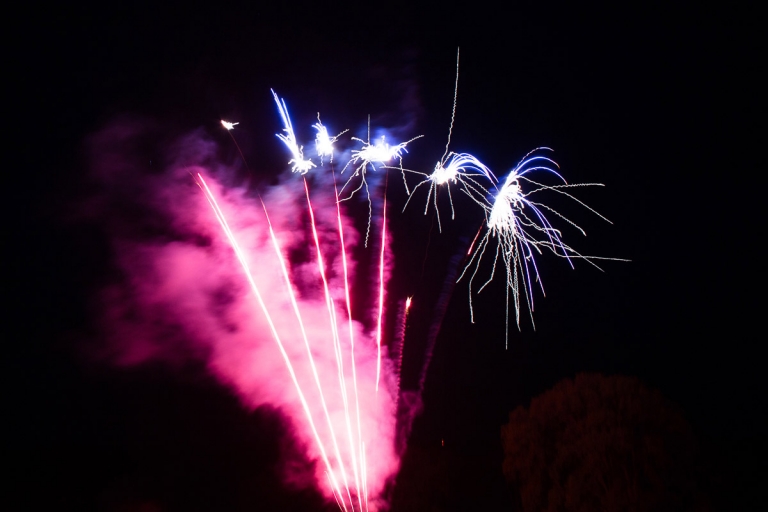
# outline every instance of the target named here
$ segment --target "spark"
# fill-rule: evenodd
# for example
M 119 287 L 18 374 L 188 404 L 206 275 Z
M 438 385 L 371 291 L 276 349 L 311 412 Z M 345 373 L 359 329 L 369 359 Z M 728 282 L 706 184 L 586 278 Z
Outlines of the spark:
M 284 257 L 276 237 L 265 206 L 264 210 L 266 215 L 270 234 L 277 257 L 279 261 L 289 297 L 301 331 L 310 364 L 330 433 L 333 447 L 350 503 L 352 503 L 352 499 L 347 482 L 346 470 L 343 462 L 333 426 L 326 403 L 309 342 L 299 309 Z M 311 222 L 318 252 L 318 264 L 320 273 L 324 286 L 329 314 L 331 318 L 331 326 L 340 374 L 339 378 L 344 402 L 346 402 L 346 398 L 340 359 L 340 350 L 338 346 L 338 337 L 335 327 L 335 320 L 332 303 L 325 276 L 323 263 L 319 248 L 319 242 L 314 223 L 314 218 L 309 200 L 309 196 L 305 180 L 305 187 L 310 210 Z
M 247 169 L 249 169 L 247 162 L 243 153 L 239 145 L 232 132 L 235 126 L 239 124 L 239 122 L 234 122 L 234 123 L 223 120 L 220 120 L 222 126 L 226 129 L 239 152 L 244 163 Z
M 364 188 L 366 193 L 369 209 L 369 215 L 365 240 L 365 244 L 367 248 L 372 218 L 372 206 L 368 184 L 366 177 L 366 170 L 370 167 L 372 171 L 376 171 L 375 163 L 385 164 L 396 158 L 399 162 L 399 168 L 402 172 L 402 153 L 407 151 L 406 146 L 423 135 L 417 136 L 407 141 L 392 146 L 387 143 L 384 135 L 376 144 L 370 144 L 370 115 L 368 125 L 368 142 L 353 136 L 352 140 L 362 143 L 361 149 L 351 151 L 352 157 L 341 171 L 342 173 L 352 164 L 354 171 L 341 190 L 343 191 L 355 177 L 360 176 L 361 180 L 359 185 L 353 190 L 342 201 L 350 200 L 358 191 Z M 390 168 L 382 164 L 381 168 Z
M 396 391 L 395 395 L 396 399 L 395 407 L 395 411 L 397 411 L 399 406 L 401 383 L 405 336 L 409 309 L 412 301 L 412 296 L 408 296 L 401 308 L 399 314 L 399 322 L 400 328 L 397 337 L 396 348 L 397 346 L 397 372 Z
M 428 193 L 424 211 L 425 216 L 428 212 L 431 198 L 436 212 L 439 230 L 441 231 L 441 224 L 439 210 L 437 204 L 437 198 L 439 187 L 445 186 L 448 193 L 451 210 L 451 219 L 455 219 L 455 212 L 450 188 L 451 184 L 460 186 L 462 191 L 478 204 L 484 207 L 485 199 L 490 192 L 475 178 L 483 177 L 493 184 L 497 181 L 490 169 L 472 155 L 467 153 L 456 153 L 450 152 L 437 163 L 433 172 L 428 175 L 422 172 L 404 169 L 404 171 L 421 175 L 426 178 L 414 187 L 413 192 L 423 185 L 428 184 Z M 411 192 L 403 209 L 404 211 L 413 196 Z
M 293 158 L 287 163 L 292 164 L 292 172 L 299 172 L 304 175 L 312 168 L 317 166 L 309 159 L 304 159 L 303 152 L 303 146 L 298 146 L 292 125 L 284 99 L 279 98 L 275 92 L 271 90 L 276 103 L 284 125 L 283 131 L 287 134 L 275 134 L 279 139 L 283 141 L 290 151 Z
M 330 162 L 333 162 L 333 153 L 334 149 L 333 145 L 341 135 L 350 130 L 346 129 L 333 137 L 329 136 L 327 128 L 321 123 L 319 111 L 317 116 L 318 122 L 313 125 L 313 126 L 317 131 L 315 142 L 316 146 L 316 151 L 321 160 L 321 166 L 323 162 L 322 158 L 326 156 L 330 156 Z
M 382 225 L 382 230 L 381 247 L 379 265 L 379 298 L 378 315 L 376 335 L 377 352 L 376 392 L 378 392 L 381 369 L 381 348 L 382 326 L 384 295 L 384 260 L 386 244 L 386 193 L 383 202 Z
M 347 259 L 340 205 L 334 176 L 334 185 L 337 213 L 338 228 L 344 280 L 345 300 L 347 311 L 350 345 L 350 351 L 352 367 L 353 387 L 355 398 L 356 417 L 357 421 L 360 459 L 359 463 L 361 470 L 364 490 L 363 493 L 367 509 L 368 497 L 365 472 L 365 458 L 364 445 L 362 438 L 359 397 L 357 379 L 355 356 L 355 349 L 352 318 Z
M 286 261 L 271 222 L 266 206 L 262 201 L 270 237 L 303 342 L 322 411 L 327 423 L 330 445 L 326 446 L 318 431 L 303 390 L 298 381 L 293 362 L 285 349 L 281 338 L 252 275 L 247 259 L 203 177 L 198 173 L 196 177 L 197 183 L 203 191 L 244 271 L 246 277 L 269 324 L 294 384 L 325 467 L 325 473 L 331 483 L 331 491 L 340 508 L 346 512 L 368 510 L 367 460 L 363 438 L 359 399 L 349 284 L 348 267 L 340 205 L 337 192 L 336 208 L 341 255 L 344 272 L 344 287 L 350 338 L 350 356 L 354 395 L 354 409 L 356 428 L 353 427 L 351 402 L 348 396 L 339 326 L 327 276 L 308 185 L 305 178 L 304 185 L 311 228 L 317 256 L 318 275 L 322 283 L 329 316 L 331 339 L 337 364 L 338 383 L 343 405 L 343 418 L 345 426 L 342 437 L 346 435 L 352 466 L 354 493 L 350 487 L 338 439 L 338 433 L 334 428 L 324 389 L 315 362 L 310 337 L 306 330 Z M 378 357 L 381 357 L 381 330 L 383 313 L 384 283 L 383 263 L 386 226 L 386 208 L 385 204 L 382 240 L 377 338 Z M 377 362 L 377 375 L 376 390 L 381 366 Z
M 434 205 L 440 231 L 442 226 L 436 197 L 442 187 L 447 190 L 453 220 L 455 213 L 451 188 L 457 187 L 484 210 L 485 218 L 468 251 L 468 261 L 457 281 L 450 277 L 447 284 L 452 287 L 468 273 L 470 317 L 474 324 L 473 284 L 485 254 L 494 254 L 490 276 L 475 293 L 480 292 L 494 279 L 499 258 L 505 266 L 506 318 L 506 338 L 508 343 L 510 309 L 514 306 L 516 325 L 520 327 L 521 305 L 527 307 L 533 324 L 534 286 L 544 292 L 535 257 L 547 250 L 566 259 L 573 268 L 573 260 L 582 258 L 597 267 L 594 260 L 619 260 L 581 255 L 563 242 L 561 232 L 552 225 L 545 215 L 556 216 L 585 235 L 585 231 L 552 208 L 537 200 L 537 192 L 549 191 L 569 197 L 607 221 L 604 217 L 569 193 L 570 187 L 603 186 L 597 183 L 569 184 L 563 177 L 555 160 L 534 152 L 549 148 L 539 148 L 529 153 L 510 171 L 501 184 L 492 171 L 473 154 L 450 151 L 457 102 L 459 57 L 457 53 L 454 99 L 445 151 L 430 174 L 403 168 L 403 158 L 409 144 L 423 135 L 392 145 L 382 136 L 371 143 L 369 115 L 367 140 L 350 137 L 361 146 L 350 151 L 351 157 L 342 170 L 351 169 L 351 175 L 339 190 L 334 182 L 339 238 L 350 345 L 348 355 L 342 347 L 343 312 L 337 310 L 330 289 L 307 180 L 304 185 L 311 228 L 317 256 L 317 272 L 323 288 L 330 328 L 326 335 L 335 357 L 338 386 L 343 407 L 341 411 L 329 410 L 326 397 L 336 397 L 336 389 L 323 388 L 314 359 L 320 347 L 310 344 L 314 335 L 306 331 L 287 262 L 262 201 L 271 239 L 306 351 L 321 409 L 314 419 L 289 356 L 251 273 L 247 260 L 214 197 L 200 174 L 196 178 L 226 235 L 265 316 L 290 374 L 319 451 L 334 498 L 345 512 L 367 511 L 369 506 L 367 454 L 362 425 L 348 267 L 340 204 L 364 188 L 367 196 L 369 213 L 365 242 L 367 248 L 373 209 L 366 172 L 381 169 L 400 169 L 408 196 L 403 211 L 419 188 L 427 184 L 428 191 L 424 214 Z M 376 350 L 375 391 L 377 395 L 382 377 L 382 344 L 385 289 L 385 259 L 387 247 L 387 192 L 384 188 L 378 276 L 378 300 L 375 335 L 365 340 L 372 351 L 371 338 L 375 336 Z M 288 147 L 292 157 L 289 162 L 292 172 L 304 175 L 317 165 L 303 155 L 303 146 L 298 144 L 285 101 L 271 90 L 283 123 L 283 131 L 275 135 Z M 332 138 L 317 113 L 315 150 L 322 167 L 325 156 L 333 163 L 336 142 L 346 129 Z M 400 327 L 397 360 L 395 411 L 398 407 L 407 317 L 413 300 L 411 295 L 401 305 L 397 322 Z M 429 343 L 419 383 L 422 392 L 435 336 Z M 545 185 L 529 178 L 536 172 L 557 178 L 557 185 Z M 412 190 L 408 188 L 405 172 L 417 174 L 423 177 Z M 234 141 L 232 130 L 240 123 L 220 120 Z M 359 176 L 359 184 L 341 200 L 340 194 Z M 362 357 L 360 370 L 373 361 Z M 390 349 L 389 355 L 395 368 L 395 351 Z M 320 416 L 328 423 L 326 432 Z M 372 377 L 372 371 L 360 375 Z M 315 422 L 322 428 L 322 438 Z M 348 479 L 350 461 L 352 478 Z M 352 382 L 348 384 L 350 367 Z
M 455 185 L 460 184 L 461 190 L 483 207 L 483 203 L 489 192 L 475 177 L 484 177 L 493 185 L 498 181 L 487 166 L 474 156 L 468 153 L 461 153 L 449 152 L 449 149 L 456 113 L 459 72 L 459 53 L 457 49 L 456 74 L 452 112 L 444 154 L 438 162 L 431 174 L 405 169 L 401 170 L 425 176 L 423 180 L 414 187 L 413 192 L 425 183 L 429 185 L 427 198 L 424 212 L 426 216 L 430 203 L 430 197 L 432 197 L 438 222 L 439 231 L 442 231 L 437 199 L 439 188 L 445 185 L 451 207 L 451 219 L 455 219 L 455 211 L 451 193 L 451 184 Z M 403 209 L 403 212 L 413 196 L 409 191 L 409 197 Z M 403 177 L 405 182 L 405 173 Z
M 334 306 L 325 272 L 325 268 L 320 247 L 320 243 L 316 227 L 313 209 L 310 199 L 308 185 L 305 178 L 304 183 L 310 217 L 310 222 L 316 247 L 318 266 L 318 271 L 322 281 L 331 327 L 334 350 L 336 357 L 339 383 L 344 410 L 344 415 L 349 443 L 358 501 L 362 511 L 362 500 L 359 476 L 355 451 L 355 446 L 350 419 L 346 383 L 343 370 L 343 360 L 336 316 Z M 356 375 L 352 373 L 355 380 L 354 388 L 357 389 L 356 380 Z M 332 426 L 328 417 L 329 427 Z M 341 473 L 344 474 L 343 464 Z M 358 423 L 359 421 L 359 408 L 358 410 Z M 354 359 L 352 363 L 354 369 Z
M 586 236 L 583 229 L 546 204 L 530 199 L 533 194 L 543 191 L 551 191 L 567 196 L 610 223 L 610 221 L 563 189 L 586 186 L 604 186 L 598 183 L 568 184 L 558 171 L 559 167 L 555 161 L 547 157 L 533 154 L 539 150 L 552 150 L 542 147 L 529 152 L 508 175 L 493 202 L 485 201 L 487 229 L 471 256 L 458 280 L 462 279 L 470 268 L 474 267 L 469 282 L 470 317 L 474 324 L 474 310 L 472 300 L 472 284 L 486 250 L 495 242 L 492 270 L 489 279 L 479 288 L 478 293 L 492 281 L 495 275 L 497 262 L 500 256 L 506 271 L 506 299 L 507 303 L 506 338 L 508 346 L 510 295 L 514 306 L 516 325 L 520 327 L 521 294 L 523 296 L 532 322 L 534 309 L 533 290 L 535 281 L 545 296 L 543 284 L 539 275 L 535 257 L 542 254 L 544 249 L 566 259 L 573 268 L 573 259 L 584 259 L 600 270 L 593 260 L 605 260 L 626 261 L 621 259 L 583 256 L 562 241 L 562 233 L 552 225 L 545 215 L 545 211 L 558 217 Z M 535 171 L 541 171 L 556 176 L 562 183 L 555 185 L 545 185 L 532 180 L 526 175 Z M 533 185 L 532 190 L 524 191 L 526 185 Z

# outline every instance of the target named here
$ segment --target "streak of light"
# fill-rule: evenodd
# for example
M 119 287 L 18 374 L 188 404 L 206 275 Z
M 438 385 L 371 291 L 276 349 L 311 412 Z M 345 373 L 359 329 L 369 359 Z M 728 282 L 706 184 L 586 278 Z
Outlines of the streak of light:
M 327 421 L 332 443 L 341 473 L 342 479 L 351 504 L 352 500 L 347 481 L 346 469 L 342 459 L 335 431 L 329 413 L 309 342 L 299 309 L 287 267 L 265 206 L 262 202 L 267 220 L 271 239 L 280 265 L 292 306 L 298 322 L 302 335 L 315 382 L 320 396 L 322 408 Z M 322 259 L 318 252 L 321 275 L 326 286 L 327 292 L 327 284 L 322 266 Z M 328 306 L 330 314 L 333 315 L 332 304 Z M 314 231 L 314 219 L 312 216 L 312 225 Z M 332 331 L 336 331 L 333 327 L 333 317 L 332 320 Z
M 402 153 L 407 151 L 406 146 L 411 142 L 424 136 L 420 135 L 407 141 L 391 146 L 387 143 L 384 136 L 375 144 L 370 144 L 370 115 L 368 125 L 368 140 L 364 141 L 356 137 L 351 138 L 355 141 L 360 142 L 363 146 L 358 150 L 351 150 L 352 157 L 342 169 L 342 174 L 351 164 L 354 170 L 350 177 L 342 187 L 341 192 L 345 189 L 355 177 L 360 176 L 360 184 L 345 197 L 343 201 L 349 200 L 364 187 L 369 207 L 369 215 L 364 245 L 367 247 L 372 219 L 372 206 L 366 172 L 369 166 L 374 172 L 376 168 L 375 163 L 385 164 L 396 158 L 399 162 L 399 170 L 403 173 L 402 162 Z M 383 169 L 390 167 L 382 164 Z
M 346 382 L 343 369 L 343 360 L 337 322 L 333 300 L 331 296 L 325 271 L 325 267 L 320 248 L 320 244 L 315 222 L 314 214 L 310 198 L 307 182 L 305 178 L 304 183 L 312 230 L 316 248 L 319 274 L 321 276 L 331 327 L 338 372 L 339 383 L 344 409 L 344 414 L 352 462 L 358 500 L 361 511 L 363 506 L 361 492 L 354 438 L 349 411 Z M 355 381 L 354 388 L 358 387 Z M 352 376 L 356 380 L 356 374 Z
M 384 259 L 386 244 L 386 192 L 383 203 L 382 226 L 381 248 L 379 264 L 379 297 L 378 314 L 376 335 L 377 351 L 377 364 L 376 387 L 376 392 L 378 392 L 381 368 L 381 347 L 382 325 L 384 294 Z
M 562 241 L 562 232 L 552 226 L 543 211 L 553 214 L 585 235 L 583 229 L 546 204 L 529 199 L 533 194 L 543 191 L 552 191 L 566 196 L 580 204 L 604 220 L 609 220 L 563 189 L 587 186 L 603 186 L 597 183 L 569 184 L 555 168 L 560 168 L 554 160 L 544 156 L 532 156 L 534 152 L 551 149 L 541 147 L 529 152 L 508 175 L 492 203 L 485 201 L 487 229 L 459 277 L 460 281 L 470 267 L 474 267 L 469 282 L 470 317 L 474 323 L 474 309 L 472 299 L 472 284 L 486 251 L 496 240 L 491 274 L 487 281 L 478 289 L 478 294 L 494 279 L 497 263 L 500 256 L 506 271 L 506 299 L 507 303 L 506 324 L 506 343 L 508 347 L 509 313 L 510 293 L 515 312 L 515 323 L 520 328 L 520 295 L 524 297 L 532 324 L 534 307 L 533 284 L 535 279 L 545 296 L 544 287 L 539 275 L 535 257 L 542 254 L 544 249 L 566 259 L 573 268 L 573 259 L 583 259 L 599 269 L 594 260 L 627 261 L 617 258 L 607 258 L 582 255 Z M 557 177 L 562 183 L 555 185 L 545 185 L 532 180 L 525 175 L 535 171 L 542 171 Z M 524 191 L 524 185 L 534 185 L 532 190 Z
M 309 159 L 304 159 L 303 152 L 303 146 L 299 146 L 296 140 L 295 134 L 284 99 L 279 98 L 275 92 L 271 90 L 283 122 L 284 127 L 283 131 L 287 134 L 275 134 L 279 139 L 283 141 L 291 153 L 292 159 L 287 163 L 292 164 L 292 172 L 299 172 L 305 174 L 312 168 L 317 166 Z
M 237 258 L 240 263 L 251 289 L 254 294 L 265 317 L 288 370 L 301 403 L 328 474 L 334 494 L 341 496 L 341 490 L 338 482 L 334 474 L 324 446 L 321 440 L 313 419 L 306 399 L 299 383 L 291 361 L 284 347 L 278 332 L 254 279 L 245 255 L 229 226 L 223 213 L 206 183 L 202 175 L 198 172 L 196 181 L 205 195 Z M 343 499 L 341 502 L 343 510 L 348 511 Z

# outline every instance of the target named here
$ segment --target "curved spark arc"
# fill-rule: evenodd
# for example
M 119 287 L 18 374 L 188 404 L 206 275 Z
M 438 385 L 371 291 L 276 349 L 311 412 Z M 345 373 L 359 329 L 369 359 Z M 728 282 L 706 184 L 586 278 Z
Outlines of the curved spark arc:
M 398 355 L 397 356 L 397 377 L 395 399 L 396 397 L 395 407 L 395 411 L 397 411 L 399 406 L 400 393 L 401 385 L 402 367 L 404 351 L 405 334 L 407 325 L 408 314 L 412 300 L 412 296 L 408 296 L 405 301 L 399 312 L 399 322 L 400 329 L 397 338 Z
M 333 493 L 341 496 L 341 489 L 333 471 L 324 446 L 321 440 L 305 397 L 298 380 L 289 356 L 286 352 L 278 332 L 251 272 L 246 258 L 227 222 L 223 213 L 201 174 L 198 172 L 196 182 L 201 188 L 230 244 L 245 274 L 247 280 L 270 327 L 271 332 L 277 344 L 298 395 L 323 461 L 332 486 Z M 347 511 L 346 505 L 342 499 L 342 509 Z
M 309 361 L 321 400 L 321 404 L 325 414 L 333 445 L 340 469 L 343 482 L 353 509 L 354 506 L 347 482 L 346 469 L 340 451 L 335 432 L 326 403 L 313 357 L 293 288 L 284 258 L 272 226 L 265 206 L 262 202 L 267 220 L 272 241 L 278 258 L 289 295 L 304 341 Z M 337 355 L 337 363 L 340 356 L 337 345 L 338 337 L 335 331 L 335 321 L 332 310 L 332 304 L 328 304 L 331 320 L 332 334 L 334 338 L 334 348 Z M 323 270 L 321 267 L 321 275 L 327 291 L 327 284 Z M 314 219 L 310 205 L 310 214 L 312 218 L 312 226 L 314 232 Z M 322 268 L 322 261 L 318 246 L 319 264 Z M 325 300 L 330 300 L 328 294 Z M 342 396 L 345 397 L 344 392 L 342 388 Z
M 441 222 L 437 201 L 438 189 L 444 185 L 448 192 L 452 215 L 451 219 L 455 219 L 455 211 L 450 188 L 452 184 L 461 186 L 460 190 L 481 206 L 485 206 L 485 199 L 490 193 L 475 177 L 485 177 L 493 186 L 498 181 L 489 168 L 473 155 L 466 153 L 458 153 L 450 152 L 437 163 L 432 174 L 428 174 L 408 169 L 402 171 L 421 175 L 425 178 L 414 187 L 413 192 L 423 185 L 428 185 L 428 193 L 424 211 L 424 215 L 428 213 L 431 197 L 434 206 L 438 222 L 439 229 L 441 233 Z M 407 207 L 414 193 L 411 193 L 406 201 L 403 212 Z
M 320 248 L 320 244 L 315 222 L 314 214 L 310 199 L 307 181 L 304 178 L 304 183 L 310 217 L 310 221 L 316 248 L 318 264 L 318 270 L 322 280 L 324 292 L 330 320 L 338 371 L 339 384 L 343 402 L 345 421 L 347 428 L 348 437 L 358 500 L 361 511 L 363 507 L 362 502 L 359 473 L 358 470 L 349 410 L 347 392 L 347 387 L 343 369 L 343 360 L 337 322 L 333 300 L 331 296 L 325 272 L 325 267 Z
M 312 168 L 317 166 L 309 159 L 304 160 L 303 151 L 303 146 L 299 146 L 296 140 L 295 134 L 284 99 L 279 98 L 274 90 L 270 89 L 276 103 L 283 122 L 285 134 L 275 134 L 288 148 L 293 158 L 287 163 L 292 164 L 292 172 L 299 172 L 304 175 Z
M 237 124 L 241 124 L 238 122 L 229 122 L 224 120 L 220 120 L 222 126 L 226 129 L 229 134 L 239 153 L 247 169 L 249 169 L 247 162 L 243 153 L 237 141 L 232 132 Z
M 490 278 L 476 291 L 481 292 L 494 278 L 497 262 L 500 256 L 506 270 L 506 293 L 507 313 L 506 343 L 508 347 L 509 308 L 510 292 L 515 310 L 515 322 L 520 328 L 520 294 L 524 295 L 534 329 L 533 312 L 534 308 L 533 281 L 545 292 L 539 274 L 535 256 L 543 254 L 543 249 L 547 249 L 556 255 L 565 258 L 573 268 L 573 259 L 583 259 L 599 269 L 593 260 L 625 261 L 618 258 L 605 258 L 582 255 L 562 241 L 560 230 L 556 229 L 543 213 L 542 209 L 555 215 L 585 234 L 583 229 L 546 204 L 528 199 L 532 194 L 545 190 L 553 190 L 574 200 L 605 220 L 611 222 L 562 188 L 567 188 L 599 184 L 568 184 L 564 178 L 555 168 L 560 168 L 555 161 L 545 156 L 531 156 L 535 151 L 551 149 L 542 147 L 529 152 L 509 173 L 492 203 L 488 200 L 481 204 L 485 210 L 487 229 L 473 253 L 470 247 L 471 256 L 458 280 L 462 279 L 470 267 L 474 267 L 469 280 L 470 316 L 474 323 L 474 311 L 472 297 L 472 285 L 482 259 L 493 238 L 497 240 Z M 563 184 L 548 186 L 530 180 L 526 175 L 534 171 L 543 171 L 555 175 Z M 521 182 L 528 182 L 538 187 L 525 193 Z
M 334 175 L 334 187 L 337 211 L 338 228 L 342 258 L 345 292 L 345 300 L 347 309 L 348 325 L 349 329 L 351 358 L 357 422 L 360 459 L 360 466 L 363 480 L 364 496 L 367 510 L 368 506 L 368 499 L 364 460 L 365 460 L 364 448 L 364 444 L 362 440 L 361 423 L 358 388 L 357 383 L 356 367 L 354 345 L 354 338 L 349 285 L 347 258 L 343 232 L 343 226 L 340 208 L 340 203 Z

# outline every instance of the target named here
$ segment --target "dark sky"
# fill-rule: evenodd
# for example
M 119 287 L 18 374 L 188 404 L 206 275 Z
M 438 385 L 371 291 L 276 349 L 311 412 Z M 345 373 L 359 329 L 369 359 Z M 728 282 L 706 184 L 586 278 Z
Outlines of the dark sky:
M 744 492 L 765 477 L 765 363 L 761 356 L 761 226 L 763 170 L 757 73 L 765 53 L 754 13 L 734 6 L 670 5 L 566 6 L 545 2 L 516 2 L 502 9 L 469 2 L 456 9 L 366 3 L 258 6 L 186 2 L 171 6 L 145 5 L 30 9 L 11 17 L 13 41 L 6 49 L 7 125 L 5 196 L 6 363 L 4 459 L 15 475 L 11 501 L 22 511 L 44 503 L 61 509 L 158 510 L 316 509 L 322 506 L 313 492 L 282 489 L 273 470 L 280 453 L 291 450 L 279 413 L 244 411 L 234 396 L 195 366 L 171 370 L 161 365 L 124 369 L 94 364 L 82 355 L 82 342 L 93 335 L 93 293 L 108 280 L 111 264 L 108 236 L 96 224 L 71 220 L 78 201 L 90 195 L 85 137 L 126 113 L 154 120 L 172 137 L 202 127 L 214 133 L 221 117 L 250 125 L 237 133 L 247 159 L 269 169 L 283 164 L 270 86 L 288 99 L 292 112 L 332 112 L 358 130 L 369 113 L 387 127 L 412 124 L 410 135 L 428 133 L 412 163 L 441 154 L 452 101 L 456 48 L 461 47 L 461 74 L 453 147 L 475 153 L 501 174 L 534 147 L 547 146 L 571 181 L 605 183 L 605 188 L 586 190 L 579 196 L 613 221 L 613 226 L 567 204 L 589 236 L 572 244 L 586 253 L 632 259 L 632 263 L 605 263 L 603 273 L 582 264 L 574 271 L 555 258 L 540 259 L 547 298 L 537 297 L 535 332 L 528 321 L 510 332 L 509 350 L 504 350 L 504 288 L 488 290 L 477 325 L 469 325 L 465 282 L 455 287 L 437 343 L 424 394 L 425 410 L 414 426 L 412 445 L 428 450 L 444 442 L 461 457 L 480 459 L 485 504 L 502 506 L 499 429 L 510 411 L 564 379 L 584 371 L 637 376 L 681 407 L 715 464 L 738 468 L 721 479 L 723 494 Z M 392 281 L 392 293 L 426 295 L 428 305 L 413 311 L 408 336 L 423 340 L 451 262 L 474 234 L 474 221 L 455 221 L 440 237 L 416 211 L 392 221 L 399 277 Z M 420 363 L 405 363 L 412 386 Z M 419 358 L 419 341 L 414 341 L 412 358 Z

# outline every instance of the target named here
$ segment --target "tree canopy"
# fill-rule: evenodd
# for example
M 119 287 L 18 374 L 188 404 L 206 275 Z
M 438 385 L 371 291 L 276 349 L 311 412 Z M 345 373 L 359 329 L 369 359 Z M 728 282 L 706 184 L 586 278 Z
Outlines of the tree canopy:
M 501 434 L 504 451 L 503 472 L 519 499 L 516 504 L 525 511 L 614 511 L 707 510 L 706 498 L 697 489 L 697 446 L 690 427 L 677 408 L 657 392 L 646 387 L 636 378 L 620 376 L 607 377 L 597 374 L 579 374 L 573 380 L 567 379 L 531 401 L 529 408 L 519 407 L 510 413 L 509 422 L 502 426 Z

